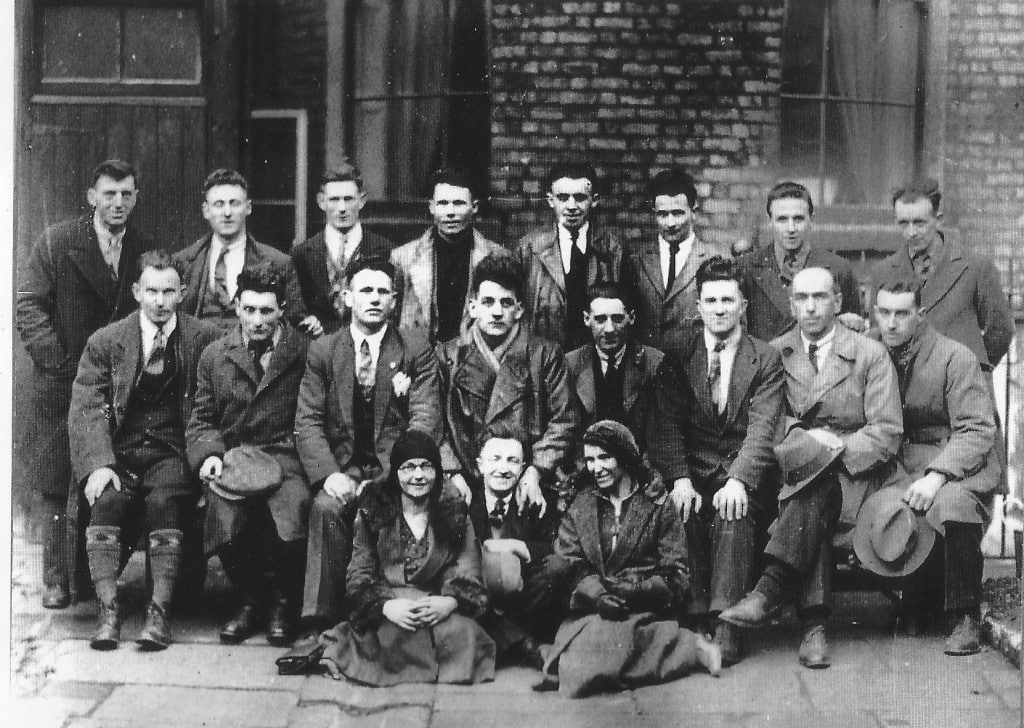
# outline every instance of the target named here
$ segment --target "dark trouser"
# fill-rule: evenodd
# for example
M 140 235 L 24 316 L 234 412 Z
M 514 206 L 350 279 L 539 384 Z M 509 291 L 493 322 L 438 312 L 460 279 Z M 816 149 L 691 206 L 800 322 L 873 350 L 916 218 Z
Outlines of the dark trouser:
M 122 477 L 121 491 L 108 486 L 93 504 L 89 525 L 122 527 L 137 536 L 144 526 L 146 533 L 167 529 L 184 530 L 199 494 L 187 464 L 177 453 L 160 445 L 150 446 L 141 445 L 118 454 L 118 464 L 139 475 L 137 482 L 130 484 L 128 478 Z
M 67 497 L 44 494 L 42 502 L 43 540 L 43 582 L 46 587 L 57 586 L 69 587 L 69 566 L 67 519 L 66 515 Z
M 684 526 L 690 558 L 691 578 L 691 599 L 688 611 L 690 615 L 697 617 L 709 616 L 713 617 L 742 598 L 752 582 L 756 551 L 756 525 L 751 506 L 746 517 L 732 521 L 723 520 L 711 504 L 711 495 L 705 495 L 700 513 L 692 514 Z
M 552 555 L 546 558 L 522 564 L 523 591 L 513 596 L 492 596 L 491 607 L 479 622 L 495 642 L 499 654 L 529 637 L 542 642 L 551 642 L 567 611 L 569 596 L 568 589 L 570 566 L 566 560 L 556 555 Z
M 245 510 L 244 525 L 232 540 L 220 546 L 217 551 L 227 576 L 242 602 L 250 604 L 262 604 L 270 597 L 281 598 L 290 603 L 297 603 L 302 589 L 303 566 L 306 558 L 306 540 L 301 539 L 285 542 L 278 537 L 276 528 L 266 501 L 258 498 L 243 500 Z
M 312 626 L 331 626 L 343 620 L 346 573 L 351 554 L 353 530 L 356 509 L 354 503 L 345 504 L 321 490 L 315 497 L 310 512 L 308 544 L 303 594 L 302 619 Z
M 946 534 L 938 538 L 924 564 L 917 571 L 903 579 L 904 607 L 910 614 L 936 610 L 939 605 L 947 612 L 958 614 L 966 613 L 977 617 L 980 607 L 980 594 L 983 571 L 983 557 L 981 549 L 983 530 L 981 525 L 957 522 L 945 522 Z

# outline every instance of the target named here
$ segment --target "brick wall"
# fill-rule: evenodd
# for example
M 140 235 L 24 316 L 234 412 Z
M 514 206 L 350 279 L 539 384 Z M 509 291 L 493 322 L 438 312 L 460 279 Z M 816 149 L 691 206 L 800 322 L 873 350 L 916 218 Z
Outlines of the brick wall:
M 1016 0 L 950 0 L 950 28 L 945 180 L 948 208 L 969 243 L 995 257 L 1013 291 L 1016 310 L 1024 309 L 1024 261 L 1019 252 L 1024 241 L 1024 4 Z
M 491 190 L 496 206 L 510 215 L 512 237 L 531 225 L 550 218 L 541 183 L 553 162 L 563 158 L 592 160 L 604 182 L 605 217 L 626 235 L 638 235 L 651 221 L 644 189 L 651 172 L 679 164 L 696 176 L 704 203 L 698 222 L 701 234 L 710 239 L 732 242 L 758 212 L 769 167 L 778 158 L 778 96 L 781 62 L 779 50 L 784 0 L 735 0 L 659 2 L 514 2 L 494 0 L 492 17 L 491 82 L 493 88 Z

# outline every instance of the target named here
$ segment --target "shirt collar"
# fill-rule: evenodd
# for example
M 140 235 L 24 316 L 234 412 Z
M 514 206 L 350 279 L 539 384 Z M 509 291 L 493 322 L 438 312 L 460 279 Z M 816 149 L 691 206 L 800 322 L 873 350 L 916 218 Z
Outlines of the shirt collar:
M 212 249 L 219 251 L 221 248 L 225 248 L 229 253 L 244 248 L 247 240 L 247 234 L 243 234 L 231 241 L 226 241 L 215 233 L 212 237 Z
M 510 491 L 507 495 L 500 498 L 485 488 L 484 491 L 486 509 L 488 514 L 492 511 L 497 501 L 502 500 L 506 506 L 506 515 L 511 504 L 512 495 L 514 491 Z
M 125 232 L 125 227 L 118 233 L 113 232 L 100 222 L 98 214 L 94 213 L 93 220 L 93 226 L 100 244 L 105 248 L 109 247 L 120 242 L 123 237 Z
M 579 228 L 575 244 L 583 253 L 586 253 L 588 244 L 589 234 L 589 220 Z M 568 247 L 573 241 L 570 233 L 568 229 L 561 225 L 557 225 L 559 242 L 562 247 Z
M 362 241 L 363 232 L 361 222 L 357 222 L 346 234 L 327 223 L 325 226 L 325 237 L 329 243 L 336 243 L 340 244 L 343 240 L 349 245 L 357 245 Z
M 271 345 L 268 349 L 276 348 L 280 341 L 282 333 L 282 327 L 279 325 L 274 332 L 271 339 Z M 243 332 L 241 336 L 244 345 L 247 349 L 249 345 L 249 339 Z
M 809 347 L 811 343 L 816 343 L 818 351 L 830 346 L 835 337 L 838 325 L 834 323 L 830 332 L 817 341 L 813 342 L 805 336 L 805 335 L 801 330 L 800 335 L 805 352 L 809 351 Z
M 640 485 L 636 478 L 632 478 L 632 488 L 627 496 L 623 498 L 621 502 L 624 503 L 634 497 L 641 489 Z M 613 501 L 610 495 L 610 488 L 608 491 L 597 487 L 597 494 L 598 498 L 610 503 Z
M 366 339 L 372 352 L 379 352 L 384 337 L 388 329 L 387 323 L 378 332 L 368 335 L 363 333 L 357 328 L 354 322 L 349 325 L 350 332 L 357 349 L 361 346 L 361 342 Z
M 735 350 L 738 346 L 740 338 L 742 334 L 742 329 L 738 326 L 725 341 L 725 350 Z M 705 327 L 703 330 L 705 347 L 708 351 L 712 351 L 719 339 L 715 336 Z
M 804 266 L 810 251 L 810 247 L 805 238 L 802 247 L 795 252 L 795 258 L 798 268 L 802 269 Z M 780 267 L 783 266 L 785 258 L 789 252 L 780 244 L 773 241 L 776 259 Z
M 628 344 L 624 344 L 616 354 L 615 357 L 614 363 L 616 367 L 620 367 L 622 361 L 623 361 Z M 608 355 L 595 346 L 594 348 L 600 361 L 606 363 L 607 363 L 609 359 Z
M 140 325 L 144 341 L 151 342 L 154 338 L 159 327 L 153 322 L 152 323 L 140 309 L 139 316 Z M 169 337 L 176 328 L 177 321 L 175 313 L 161 328 L 165 337 Z
M 679 250 L 682 251 L 691 249 L 696 239 L 695 231 L 691 229 L 691 231 L 687 238 L 679 243 Z M 662 249 L 670 252 L 670 243 L 660 235 L 658 237 L 659 245 Z

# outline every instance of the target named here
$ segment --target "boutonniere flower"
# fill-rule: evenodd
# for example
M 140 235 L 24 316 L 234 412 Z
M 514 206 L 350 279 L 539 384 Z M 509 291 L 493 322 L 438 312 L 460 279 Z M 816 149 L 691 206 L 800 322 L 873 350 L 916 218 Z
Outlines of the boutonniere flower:
M 412 382 L 411 377 L 400 371 L 393 376 L 392 380 L 393 390 L 396 397 L 404 397 L 408 392 Z
M 783 356 L 788 357 L 792 355 L 794 350 L 793 349 L 793 348 L 789 346 L 785 346 L 784 348 L 783 346 L 782 352 Z

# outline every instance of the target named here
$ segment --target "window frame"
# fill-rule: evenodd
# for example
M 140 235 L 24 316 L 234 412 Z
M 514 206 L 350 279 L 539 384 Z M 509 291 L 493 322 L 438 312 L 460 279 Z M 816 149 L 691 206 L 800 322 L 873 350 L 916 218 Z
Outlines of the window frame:
M 293 119 L 295 124 L 295 181 L 293 198 L 260 198 L 250 195 L 250 201 L 254 208 L 259 206 L 275 208 L 290 207 L 294 209 L 294 236 L 287 250 L 306 239 L 307 223 L 307 202 L 309 190 L 308 172 L 309 121 L 307 109 L 254 109 L 249 114 L 250 120 L 269 119 Z M 244 155 L 248 174 L 252 149 L 247 148 Z

